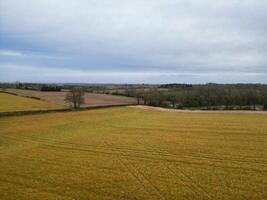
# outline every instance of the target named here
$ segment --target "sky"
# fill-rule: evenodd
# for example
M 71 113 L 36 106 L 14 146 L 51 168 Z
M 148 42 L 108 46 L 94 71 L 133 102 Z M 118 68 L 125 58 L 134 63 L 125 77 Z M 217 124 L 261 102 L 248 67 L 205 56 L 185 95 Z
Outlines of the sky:
M 136 0 L 132 1 L 118 0 L 75 0 L 71 1 L 61 0 L 0 0 L 0 82 L 10 82 L 17 81 L 26 82 L 81 83 L 210 83 L 267 83 L 267 1 L 263 0 Z

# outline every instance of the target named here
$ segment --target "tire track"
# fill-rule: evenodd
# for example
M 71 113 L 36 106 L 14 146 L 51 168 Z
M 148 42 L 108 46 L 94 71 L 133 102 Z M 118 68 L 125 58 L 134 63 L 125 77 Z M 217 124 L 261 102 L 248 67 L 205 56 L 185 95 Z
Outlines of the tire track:
M 111 146 L 113 149 L 125 152 L 125 150 L 127 151 L 131 151 L 135 153 L 148 153 L 157 155 L 160 154 L 165 157 L 167 156 L 174 157 L 179 157 L 183 156 L 185 158 L 196 158 L 199 160 L 213 160 L 217 162 L 225 163 L 227 161 L 231 162 L 248 163 L 256 163 L 262 165 L 267 165 L 267 162 L 263 161 L 254 161 L 256 160 L 251 161 L 238 159 L 225 158 L 221 158 L 204 155 L 203 153 L 199 153 L 195 154 L 186 152 L 182 152 L 182 154 L 176 154 L 170 153 L 165 150 L 149 150 L 145 151 L 143 150 L 133 149 L 126 147 L 119 147 Z M 35 137 L 19 136 L 17 137 L 23 138 L 25 142 L 29 141 L 34 142 L 42 142 L 56 145 L 58 144 L 65 145 L 69 145 L 73 147 L 75 146 L 82 147 L 91 147 L 95 149 L 96 149 L 98 148 L 102 150 L 106 146 L 93 145 L 77 143 L 68 142 L 64 141 L 54 140 L 43 138 Z M 3 136 L 5 137 L 9 137 L 10 139 L 10 136 Z M 16 140 L 15 137 L 14 140 Z M 266 167 L 267 167 L 267 166 L 263 166 Z
M 81 186 L 74 186 L 70 184 L 66 184 L 59 183 L 61 184 L 56 183 L 46 180 L 40 178 L 36 178 L 29 176 L 20 174 L 12 173 L 8 173 L 0 171 L 0 173 L 4 174 L 8 176 L 21 178 L 25 180 L 30 180 L 40 182 L 38 183 L 48 184 L 54 187 L 61 187 L 70 189 L 70 191 L 78 191 L 83 192 L 81 191 L 88 192 L 97 196 L 108 197 L 112 197 L 115 199 L 126 199 L 124 200 L 130 199 L 135 200 L 134 198 L 128 197 L 127 198 L 122 196 L 116 195 L 113 193 L 101 191 L 102 192 L 97 192 L 98 188 L 92 188 L 94 187 L 89 188 Z M 0 181 L 5 182 L 9 182 L 12 184 L 16 184 L 22 186 L 26 188 L 33 188 L 40 191 L 46 191 L 58 194 L 67 197 L 65 194 L 62 194 L 51 189 L 50 190 L 46 189 L 47 190 L 40 189 L 37 187 L 35 187 L 30 184 L 23 183 L 16 181 L 12 181 L 9 179 L 4 179 L 0 178 Z
M 139 150 L 142 154 L 138 154 L 138 153 L 134 155 L 125 153 L 125 149 L 123 152 L 123 148 L 115 148 L 111 146 L 110 148 L 114 148 L 118 152 L 122 152 L 122 155 L 128 157 L 142 159 L 156 160 L 157 161 L 164 160 L 173 163 L 179 163 L 194 164 L 213 167 L 220 168 L 235 169 L 247 171 L 253 171 L 258 173 L 262 173 L 267 172 L 266 168 L 257 169 L 255 168 L 249 168 L 233 166 L 222 165 L 206 163 L 202 163 L 183 160 L 179 160 L 170 158 L 163 158 L 165 159 L 160 158 L 156 158 L 149 156 L 143 155 L 148 152 Z M 102 149 L 106 147 L 105 146 L 101 146 L 97 147 L 93 145 L 91 146 L 98 150 L 95 150 L 82 148 L 78 148 L 74 147 L 76 145 L 71 145 L 71 147 L 65 145 L 59 145 L 58 146 L 56 142 L 53 142 L 53 144 L 45 142 L 41 142 L 37 141 L 29 140 L 24 139 L 24 142 L 29 142 L 29 141 L 34 143 L 41 144 L 40 145 L 59 149 L 72 151 L 74 150 L 84 152 L 96 153 L 100 153 L 109 155 L 113 155 L 113 154 L 106 151 L 104 151 L 108 149 Z M 192 156 L 191 155 L 192 158 L 205 161 L 211 159 L 204 159 L 200 157 Z M 173 154 L 174 157 L 189 157 L 190 159 L 190 156 L 181 155 L 177 154 Z M 214 161 L 224 164 L 225 160 L 221 160 L 217 161 L 216 158 Z M 149 151 L 152 152 L 148 155 L 158 155 L 156 154 L 154 153 L 159 151 L 155 150 L 156 151 Z M 158 154 L 164 157 L 168 156 L 170 154 L 163 154 L 159 152 Z M 137 152 L 133 150 L 133 152 L 135 152 L 136 153 Z
M 168 165 L 166 165 L 167 169 L 174 175 L 180 179 L 184 185 L 187 185 L 187 186 L 194 194 L 198 194 L 200 191 L 200 194 L 203 194 L 204 192 L 204 196 L 208 197 L 208 199 L 213 199 L 205 189 L 190 177 L 191 176 L 186 175 L 186 174 L 183 170 L 179 169 L 179 175 L 175 170 L 171 169 Z M 182 180 L 180 175 L 181 175 L 190 182 L 192 183 L 191 185 L 187 184 L 187 181 Z M 154 147 L 146 143 L 142 143 L 144 144 L 149 147 L 149 148 L 154 150 Z M 172 163 L 165 159 L 166 163 L 172 164 Z M 141 144 L 140 141 L 139 141 L 140 145 Z
M 124 167 L 128 169 L 129 173 L 133 175 L 143 187 L 148 194 L 148 195 L 152 195 L 151 194 L 148 190 L 143 180 L 146 180 L 154 190 L 159 198 L 160 199 L 166 200 L 166 199 L 159 189 L 142 173 L 133 166 L 128 159 L 126 159 L 130 165 L 136 172 L 134 173 L 132 171 L 127 165 L 127 164 L 123 162 L 124 161 L 120 158 L 120 154 L 115 153 L 116 154 L 118 159 Z M 104 143 L 108 146 L 113 153 L 115 152 L 114 151 L 110 145 L 105 139 L 104 135 L 101 130 L 100 132 L 103 138 Z M 136 173 L 140 175 L 144 179 L 142 180 L 140 179 L 138 175 L 134 174 Z

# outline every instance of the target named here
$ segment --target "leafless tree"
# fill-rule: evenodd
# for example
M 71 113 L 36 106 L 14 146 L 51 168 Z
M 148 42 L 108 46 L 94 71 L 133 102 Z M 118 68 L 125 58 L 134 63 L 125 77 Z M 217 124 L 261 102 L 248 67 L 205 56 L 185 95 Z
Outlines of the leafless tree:
M 80 108 L 80 107 L 84 102 L 84 90 L 82 88 L 78 87 L 75 87 L 71 89 L 67 94 L 65 98 L 65 102 L 73 104 L 73 108 L 75 109 Z

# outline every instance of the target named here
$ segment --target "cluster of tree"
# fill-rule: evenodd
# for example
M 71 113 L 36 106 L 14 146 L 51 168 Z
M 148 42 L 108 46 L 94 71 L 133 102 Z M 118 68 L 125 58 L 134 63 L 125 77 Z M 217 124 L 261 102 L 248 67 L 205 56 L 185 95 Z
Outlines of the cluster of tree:
M 30 83 L 25 83 L 17 81 L 13 83 L 0 83 L 0 88 L 5 89 L 9 88 L 16 89 L 32 90 L 47 91 L 61 91 L 62 87 L 61 85 L 53 84 L 48 84 Z
M 180 107 L 200 107 L 204 106 L 208 108 L 214 106 L 225 106 L 226 109 L 229 109 L 234 106 L 238 106 L 240 109 L 245 106 L 253 106 L 254 110 L 256 107 L 256 105 L 261 105 L 265 107 L 267 106 L 267 95 L 266 91 L 250 89 L 238 89 L 234 88 L 230 89 L 221 89 L 214 87 L 207 87 L 205 88 L 201 88 L 197 90 L 191 90 L 178 92 L 175 96 L 173 105 L 177 105 Z
M 267 85 L 254 85 L 250 84 L 232 85 L 228 85 L 209 84 L 205 85 L 195 85 L 192 87 L 185 87 L 177 89 L 178 88 L 173 88 L 166 90 L 162 90 L 161 87 L 154 87 L 148 88 L 127 90 L 125 93 L 126 96 L 130 96 L 138 98 L 138 103 L 142 102 L 147 105 L 165 107 L 181 108 L 192 107 L 206 107 L 206 109 L 210 109 L 212 106 L 215 110 L 217 105 L 217 107 L 223 106 L 225 110 L 226 109 L 256 109 L 256 106 L 261 106 L 267 109 Z
M 161 91 L 156 87 L 145 87 L 143 88 L 127 88 L 124 92 L 116 93 L 117 95 L 121 95 L 129 97 L 133 97 L 137 99 L 137 103 L 140 104 L 142 104 L 154 106 L 163 106 L 163 105 L 166 100 L 166 94 Z
M 171 84 L 168 84 L 160 85 L 159 88 L 191 88 L 194 86 L 191 84 L 182 84 L 175 83 Z
M 62 88 L 60 86 L 54 85 L 42 85 L 40 90 L 43 91 L 50 91 L 57 92 L 61 91 Z
M 0 83 L 0 88 L 3 90 L 5 90 L 9 88 L 20 89 L 36 89 L 32 87 L 32 84 L 26 83 L 22 83 L 18 81 L 17 82 L 11 83 Z

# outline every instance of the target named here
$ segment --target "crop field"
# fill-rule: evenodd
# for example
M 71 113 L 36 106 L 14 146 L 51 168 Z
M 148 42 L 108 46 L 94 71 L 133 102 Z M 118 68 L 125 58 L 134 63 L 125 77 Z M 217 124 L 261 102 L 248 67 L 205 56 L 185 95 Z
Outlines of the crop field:
M 25 111 L 45 110 L 58 109 L 60 109 L 65 107 L 66 106 L 59 105 L 52 103 L 24 97 L 18 96 L 13 95 L 5 93 L 0 93 L 0 112 L 6 112 Z
M 136 99 L 128 97 L 111 95 L 102 94 L 86 93 L 85 94 L 85 104 L 81 105 L 84 107 L 96 106 L 109 105 L 133 104 L 137 103 L 136 102 Z M 67 92 L 46 92 L 31 90 L 13 89 L 9 89 L 6 91 L 10 92 L 15 93 L 22 96 L 31 96 L 39 98 L 46 101 L 58 104 L 67 105 L 69 105 L 64 100 Z
M 267 114 L 251 113 L 214 113 L 164 112 L 156 110 L 148 110 L 126 107 L 119 107 L 77 112 L 57 113 L 0 118 L 0 190 L 1 200 L 19 199 L 33 200 L 50 199 L 104 200 L 109 199 L 141 200 L 148 199 L 155 200 L 159 199 L 166 200 L 188 199 L 237 200 L 245 199 L 254 200 L 261 200 L 266 199 L 267 193 Z

